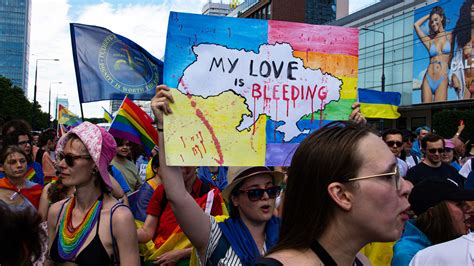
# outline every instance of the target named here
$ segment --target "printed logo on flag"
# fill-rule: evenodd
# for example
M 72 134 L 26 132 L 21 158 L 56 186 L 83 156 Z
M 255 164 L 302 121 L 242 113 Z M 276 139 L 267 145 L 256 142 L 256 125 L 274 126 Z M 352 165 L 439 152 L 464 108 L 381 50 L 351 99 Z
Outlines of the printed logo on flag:
M 104 79 L 114 88 L 124 93 L 131 94 L 143 93 L 154 89 L 159 83 L 160 78 L 159 75 L 158 66 L 141 53 L 134 49 L 130 49 L 128 45 L 122 41 L 114 34 L 109 34 L 103 41 L 100 47 L 98 60 L 100 72 Z

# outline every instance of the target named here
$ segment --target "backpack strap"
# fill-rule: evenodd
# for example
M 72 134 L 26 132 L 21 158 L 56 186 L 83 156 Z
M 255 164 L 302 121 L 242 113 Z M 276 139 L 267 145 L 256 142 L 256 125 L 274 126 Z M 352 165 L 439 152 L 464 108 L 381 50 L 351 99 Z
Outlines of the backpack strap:
M 416 155 L 412 155 L 413 161 L 414 159 L 415 164 L 418 164 L 418 157 Z
M 116 239 L 113 233 L 113 220 L 112 222 L 113 215 L 116 209 L 117 209 L 120 207 L 124 207 L 129 208 L 129 207 L 121 202 L 118 202 L 112 206 L 110 213 L 110 231 L 111 235 L 113 252 L 112 257 L 112 265 L 120 265 L 120 260 L 119 251 Z

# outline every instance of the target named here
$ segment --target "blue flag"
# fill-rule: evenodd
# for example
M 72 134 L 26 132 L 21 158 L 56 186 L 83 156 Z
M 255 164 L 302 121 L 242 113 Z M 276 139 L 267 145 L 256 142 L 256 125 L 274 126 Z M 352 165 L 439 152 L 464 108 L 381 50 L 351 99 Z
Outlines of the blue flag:
M 155 93 L 156 86 L 162 83 L 163 69 L 163 62 L 157 59 L 133 41 L 100 27 L 81 24 L 71 23 L 70 27 L 74 62 L 79 94 L 79 98 L 81 103 L 112 99 L 121 100 L 127 95 L 129 99 L 138 100 L 150 100 Z
M 396 119 L 401 116 L 398 112 L 398 107 L 401 101 L 401 94 L 398 92 L 384 92 L 358 88 L 358 96 L 360 104 L 360 108 L 363 115 L 367 118 L 375 118 Z

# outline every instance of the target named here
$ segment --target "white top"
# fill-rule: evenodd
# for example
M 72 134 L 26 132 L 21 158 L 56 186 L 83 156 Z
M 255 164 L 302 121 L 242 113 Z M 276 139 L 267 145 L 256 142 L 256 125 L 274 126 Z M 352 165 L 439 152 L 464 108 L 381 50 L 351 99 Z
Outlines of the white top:
M 469 174 L 472 171 L 471 160 L 470 158 L 469 160 L 467 160 L 459 171 L 459 175 L 460 174 L 466 178 L 467 178 Z
M 397 159 L 397 165 L 399 169 L 400 175 L 401 177 L 405 177 L 409 168 L 407 163 L 404 161 L 398 158 Z
M 448 266 L 457 265 L 474 265 L 474 233 L 470 233 L 453 240 L 439 244 L 431 246 L 420 251 L 419 251 L 411 261 L 409 265 L 412 266 L 439 266 L 444 265 Z
M 418 160 L 415 163 L 414 157 L 416 157 L 415 155 L 407 155 L 405 159 L 405 161 L 407 164 L 409 169 L 415 166 L 416 164 L 417 166 L 417 163 L 421 162 L 421 159 L 417 157 Z

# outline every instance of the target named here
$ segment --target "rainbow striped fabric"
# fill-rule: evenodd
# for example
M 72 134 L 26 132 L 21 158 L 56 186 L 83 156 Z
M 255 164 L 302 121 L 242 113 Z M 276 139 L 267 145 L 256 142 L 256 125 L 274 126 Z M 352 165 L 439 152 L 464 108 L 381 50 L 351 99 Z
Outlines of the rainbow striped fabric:
M 142 144 L 146 152 L 150 155 L 154 146 L 158 144 L 158 131 L 152 126 L 153 119 L 131 100 L 129 98 L 125 97 L 120 108 L 109 129 L 109 133 L 116 137 L 122 138 L 138 144 Z
M 74 127 L 82 123 L 82 121 L 77 115 L 73 113 L 65 107 L 63 105 L 59 104 L 58 109 L 58 124 L 66 125 L 67 126 Z

